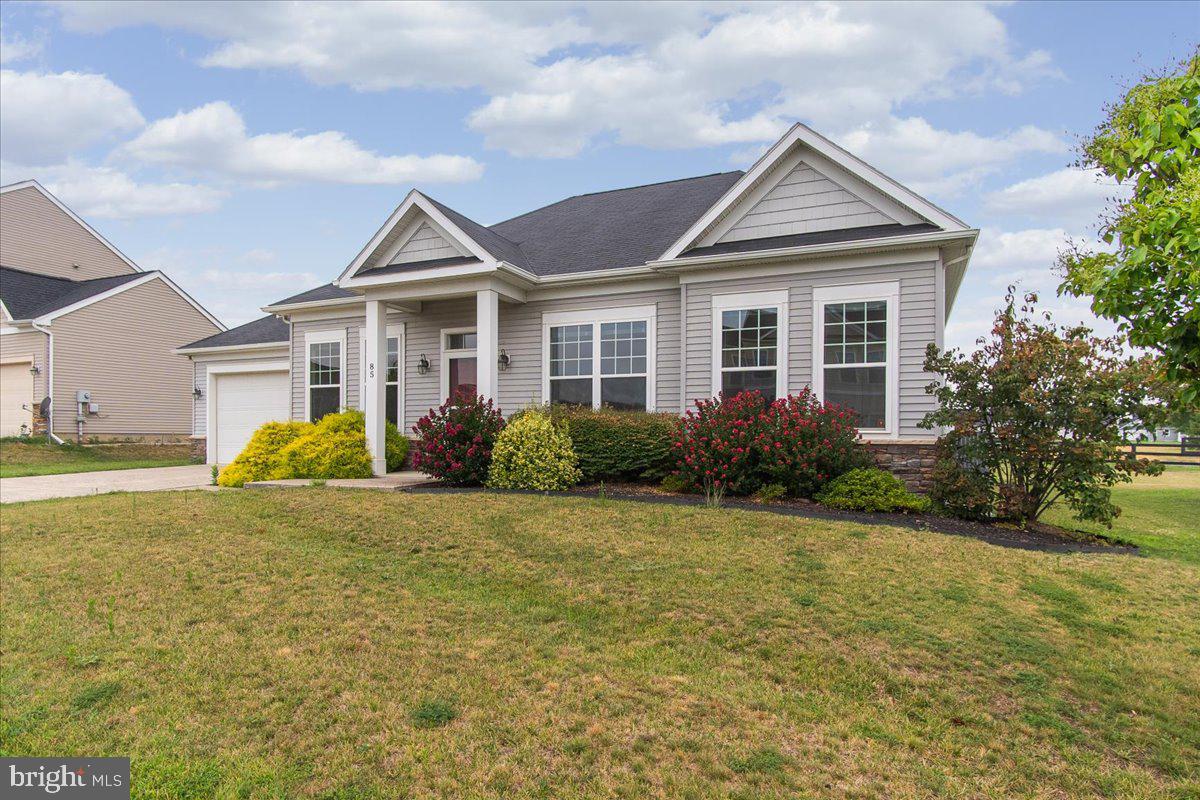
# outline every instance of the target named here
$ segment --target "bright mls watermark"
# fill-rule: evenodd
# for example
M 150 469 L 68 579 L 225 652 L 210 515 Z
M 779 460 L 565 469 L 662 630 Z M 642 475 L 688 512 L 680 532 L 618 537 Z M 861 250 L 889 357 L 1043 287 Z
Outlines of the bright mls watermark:
M 130 800 L 130 758 L 104 758 L 0 758 L 0 795 L 4 798 L 33 798 L 37 797 L 76 798 L 80 800 Z

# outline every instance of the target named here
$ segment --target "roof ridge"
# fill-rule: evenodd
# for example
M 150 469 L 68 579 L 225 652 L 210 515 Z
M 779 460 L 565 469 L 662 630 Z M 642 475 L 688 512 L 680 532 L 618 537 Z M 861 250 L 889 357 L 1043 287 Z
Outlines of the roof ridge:
M 496 226 L 513 221 L 564 202 L 578 198 L 650 187 L 725 175 L 734 174 L 745 174 L 742 170 L 727 171 L 652 182 L 630 186 L 577 194 L 566 197 L 493 224 L 486 227 L 490 230 Z

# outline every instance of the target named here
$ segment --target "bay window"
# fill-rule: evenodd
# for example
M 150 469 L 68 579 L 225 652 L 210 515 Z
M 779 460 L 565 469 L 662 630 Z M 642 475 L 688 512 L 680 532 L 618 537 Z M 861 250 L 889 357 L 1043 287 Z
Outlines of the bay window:
M 544 333 L 543 396 L 552 404 L 570 404 L 631 410 L 654 410 L 654 333 L 656 314 L 653 306 L 583 312 L 568 312 L 545 314 L 543 319 Z
M 897 381 L 898 357 L 897 330 L 898 283 L 884 283 L 814 288 L 814 307 L 816 338 L 814 365 L 814 384 L 819 397 L 855 412 L 859 429 L 867 433 L 894 434 L 898 414 Z
M 713 368 L 712 393 L 731 395 L 744 391 L 758 391 L 769 401 L 787 395 L 787 290 L 717 295 L 713 296 Z

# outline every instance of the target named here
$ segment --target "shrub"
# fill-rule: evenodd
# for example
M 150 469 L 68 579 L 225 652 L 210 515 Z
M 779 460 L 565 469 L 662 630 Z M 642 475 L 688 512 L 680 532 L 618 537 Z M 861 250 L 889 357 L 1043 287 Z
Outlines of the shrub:
M 538 410 L 523 413 L 509 423 L 498 435 L 492 453 L 492 460 L 488 477 L 488 485 L 495 488 L 528 489 L 547 491 L 565 489 L 575 484 L 580 478 L 576 455 L 572 448 L 567 426 L 555 426 L 548 415 Z
M 897 477 L 886 471 L 875 468 L 856 468 L 837 477 L 816 495 L 816 499 L 823 504 L 840 509 L 876 512 L 904 511 L 909 512 L 924 512 L 929 510 L 930 504 L 928 499 L 911 493 Z
M 494 442 L 505 424 L 501 411 L 490 400 L 464 393 L 460 393 L 419 420 L 413 429 L 419 440 L 412 457 L 413 467 L 451 485 L 481 485 L 486 480 Z
M 780 484 L 766 484 L 759 488 L 753 496 L 756 501 L 763 502 L 770 502 L 781 499 L 787 495 L 787 488 Z
M 956 517 L 972 520 L 984 520 L 994 515 L 994 508 L 990 487 L 991 479 L 984 467 L 977 463 L 971 463 L 962 447 L 958 446 L 959 436 L 952 433 L 939 439 L 938 456 L 931 475 L 932 483 L 930 499 L 947 513 Z
M 269 422 L 260 427 L 253 435 L 241 453 L 218 474 L 217 481 L 218 485 L 226 487 L 241 487 L 247 482 L 272 479 L 278 476 L 273 474 L 278 468 L 278 455 L 282 448 L 311 430 L 314 426 L 307 422 L 295 421 L 291 422 Z
M 320 479 L 341 478 L 369 478 L 373 475 L 370 455 L 367 449 L 363 414 L 358 410 L 327 415 L 317 422 L 310 431 L 292 441 L 279 451 L 276 477 Z
M 822 404 L 807 388 L 800 393 L 768 403 L 756 391 L 701 401 L 681 419 L 675 444 L 678 474 L 689 487 L 702 489 L 711 502 L 718 502 L 725 492 L 742 495 L 753 494 L 765 485 L 778 484 L 790 495 L 809 497 L 834 477 L 868 462 L 868 456 L 858 444 L 853 414 L 831 404 Z
M 410 442 L 400 431 L 398 427 L 389 421 L 386 425 L 385 444 L 385 456 L 388 471 L 397 471 L 403 468 L 410 446 Z
M 1158 386 L 1154 363 L 1123 356 L 1123 342 L 1116 337 L 1098 339 L 1084 326 L 1064 327 L 1036 318 L 1036 295 L 1028 293 L 1019 309 L 1010 286 L 1005 308 L 998 312 L 989 338 L 982 338 L 972 355 L 929 347 L 924 368 L 942 378 L 926 389 L 939 400 L 939 409 L 925 416 L 924 427 L 943 426 L 951 430 L 942 440 L 955 459 L 938 471 L 943 484 L 936 489 L 938 499 L 951 498 L 947 508 L 961 507 L 1023 524 L 1037 519 L 1053 502 L 1064 500 L 1078 518 L 1109 525 L 1121 510 L 1112 504 L 1110 487 L 1139 473 L 1158 474 L 1164 467 L 1125 451 L 1123 431 L 1154 424 L 1161 412 L 1153 396 Z
M 606 409 L 597 410 L 557 404 L 550 409 L 551 418 L 557 423 L 566 423 L 583 481 L 659 481 L 671 472 L 674 465 L 672 443 L 678 422 L 677 415 Z

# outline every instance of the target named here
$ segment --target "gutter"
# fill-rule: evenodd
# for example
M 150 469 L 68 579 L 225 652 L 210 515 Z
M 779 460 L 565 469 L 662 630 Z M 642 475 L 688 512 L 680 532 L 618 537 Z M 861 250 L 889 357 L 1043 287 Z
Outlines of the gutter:
M 48 338 L 48 352 L 46 368 L 47 396 L 50 401 L 46 420 L 47 428 L 47 439 L 61 445 L 65 442 L 53 433 L 54 411 L 54 386 L 53 382 L 54 370 L 54 337 L 52 332 L 48 327 L 44 327 L 36 321 L 30 320 L 29 323 L 32 328 L 45 334 Z
M 192 348 L 186 347 L 172 349 L 172 353 L 186 356 L 238 352 L 252 352 L 258 350 L 267 351 L 286 348 L 288 343 L 285 339 L 277 342 L 230 345 Z

